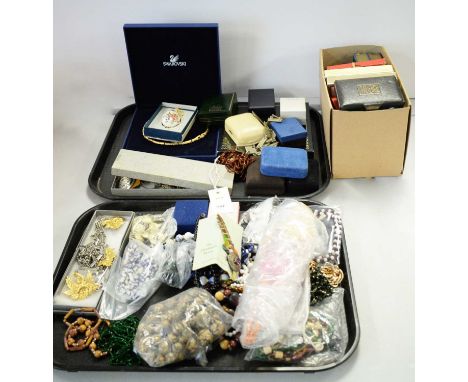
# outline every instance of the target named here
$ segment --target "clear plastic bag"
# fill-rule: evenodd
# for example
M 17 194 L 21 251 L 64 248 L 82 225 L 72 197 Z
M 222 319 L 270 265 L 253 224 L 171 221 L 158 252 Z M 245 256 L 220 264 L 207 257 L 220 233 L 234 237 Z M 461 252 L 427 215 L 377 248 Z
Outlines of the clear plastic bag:
M 243 244 L 249 243 L 258 244 L 268 226 L 270 220 L 277 206 L 280 204 L 281 200 L 276 197 L 272 197 L 266 199 L 263 201 L 254 205 L 242 214 L 239 223 L 244 229 L 242 241 Z
M 208 292 L 200 288 L 191 288 L 169 299 L 151 306 L 147 311 L 140 322 L 134 341 L 134 352 L 140 355 L 151 367 L 158 367 L 188 359 L 196 359 L 197 363 L 203 365 L 207 364 L 206 353 L 210 345 L 219 338 L 229 329 L 232 318 L 229 314 L 225 312 L 213 296 Z
M 164 243 L 176 234 L 177 224 L 172 215 L 175 208 L 170 208 L 160 215 L 147 214 L 134 218 L 130 234 L 130 238 L 122 256 L 117 259 L 117 263 L 105 286 L 103 296 L 99 305 L 98 310 L 102 318 L 111 320 L 124 319 L 140 309 L 144 304 L 156 291 L 162 283 L 156 277 L 165 248 Z
M 312 344 L 316 352 L 305 359 L 301 362 L 306 366 L 320 366 L 339 361 L 345 353 L 348 342 L 348 331 L 343 299 L 344 295 L 344 288 L 335 288 L 332 296 L 327 298 L 317 305 L 310 307 L 305 329 L 305 342 Z
M 322 264 L 329 263 L 339 265 L 340 261 L 340 256 L 342 237 L 343 228 L 342 224 L 341 211 L 338 207 L 320 206 L 313 206 L 314 215 L 321 221 L 323 222 L 329 235 L 329 243 L 327 252 L 323 254 L 316 256 L 315 259 L 318 263 Z
M 343 301 L 344 290 L 341 288 L 336 288 L 332 296 L 328 297 L 320 303 L 309 308 L 308 316 L 303 336 L 284 336 L 274 345 L 250 350 L 246 355 L 245 360 L 250 361 L 262 361 L 288 363 L 300 363 L 305 366 L 323 366 L 340 360 L 344 356 L 348 341 L 348 333 Z
M 156 275 L 156 279 L 172 287 L 183 288 L 189 279 L 191 274 L 192 267 L 195 250 L 195 244 L 194 235 L 188 232 L 183 235 L 177 235 L 175 240 L 170 239 L 165 243 L 163 253 L 158 259 L 158 270 Z
M 259 244 L 258 251 L 253 265 L 245 282 L 243 294 L 234 316 L 233 327 L 242 333 L 240 339 L 243 348 L 254 348 L 269 345 L 277 342 L 281 334 L 289 334 L 297 330 L 291 326 L 291 322 L 300 322 L 299 318 L 293 315 L 302 313 L 309 304 L 302 294 L 304 288 L 305 276 L 311 260 L 314 256 L 327 250 L 328 235 L 324 226 L 314 215 L 311 209 L 302 203 L 291 199 L 286 199 L 277 207 Z M 302 306 L 297 305 L 302 300 Z

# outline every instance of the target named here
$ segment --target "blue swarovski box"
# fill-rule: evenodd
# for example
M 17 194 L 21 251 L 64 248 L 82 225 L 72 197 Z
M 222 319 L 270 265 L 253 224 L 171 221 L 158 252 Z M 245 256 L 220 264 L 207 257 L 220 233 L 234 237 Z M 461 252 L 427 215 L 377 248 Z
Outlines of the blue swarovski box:
M 212 162 L 216 159 L 218 149 L 221 143 L 223 131 L 216 126 L 196 120 L 184 140 L 190 140 L 202 134 L 208 129 L 208 133 L 201 139 L 187 145 L 159 145 L 145 139 L 142 132 L 144 126 L 153 115 L 162 102 L 190 105 L 200 107 L 204 100 L 221 94 L 220 58 L 218 24 L 125 24 L 123 28 L 125 39 L 136 108 L 123 145 L 124 149 Z
M 270 125 L 280 143 L 285 143 L 302 139 L 306 139 L 307 135 L 307 131 L 296 118 L 286 118 L 281 122 L 271 122 Z
M 308 163 L 307 152 L 303 149 L 284 147 L 264 147 L 261 152 L 260 163 L 260 170 L 261 174 L 268 176 L 301 179 L 305 178 L 308 173 Z

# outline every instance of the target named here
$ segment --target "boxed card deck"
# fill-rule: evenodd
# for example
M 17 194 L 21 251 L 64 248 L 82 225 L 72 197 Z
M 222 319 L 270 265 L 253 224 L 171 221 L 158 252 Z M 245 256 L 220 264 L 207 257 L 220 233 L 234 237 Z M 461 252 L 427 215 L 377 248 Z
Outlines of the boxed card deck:
M 144 124 L 148 121 L 162 102 L 175 103 L 200 107 L 206 99 L 220 95 L 221 89 L 218 24 L 125 24 L 124 33 L 136 108 L 122 148 L 149 153 L 213 162 L 221 140 L 222 131 L 200 121 L 196 120 L 185 138 L 187 142 L 204 134 L 202 139 L 198 139 L 189 144 L 179 145 L 166 145 L 156 144 L 145 138 L 142 133 Z
M 320 71 L 321 105 L 325 137 L 333 178 L 348 178 L 386 176 L 398 176 L 402 174 L 404 168 L 411 113 L 411 103 L 399 76 L 398 72 L 390 56 L 384 47 L 371 45 L 356 45 L 326 49 L 322 49 L 320 55 Z M 405 103 L 402 108 L 370 111 L 347 111 L 333 109 L 324 73 L 325 67 L 352 61 L 354 53 L 363 51 L 379 52 L 394 69 L 396 79 L 401 89 Z
M 248 94 L 248 105 L 249 111 L 253 112 L 260 118 L 265 121 L 273 114 L 275 114 L 275 100 L 274 89 L 249 89 Z

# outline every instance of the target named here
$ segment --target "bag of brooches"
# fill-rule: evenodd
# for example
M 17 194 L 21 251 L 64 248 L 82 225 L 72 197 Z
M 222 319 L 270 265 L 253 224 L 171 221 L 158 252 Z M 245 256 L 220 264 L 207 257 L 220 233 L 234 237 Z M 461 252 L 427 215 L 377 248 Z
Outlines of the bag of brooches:
M 134 341 L 134 351 L 152 367 L 159 367 L 184 360 L 193 359 L 201 365 L 206 365 L 207 361 L 206 354 L 212 343 L 221 337 L 229 329 L 232 319 L 230 315 L 226 313 L 213 296 L 208 292 L 200 288 L 191 288 L 172 297 L 149 307 L 139 324 Z
M 118 258 L 115 266 L 104 288 L 104 293 L 98 308 L 100 315 L 104 318 L 112 320 L 125 318 L 140 309 L 144 304 L 156 291 L 162 283 L 156 277 L 161 258 L 165 250 L 164 243 L 175 235 L 177 224 L 173 216 L 174 208 L 170 208 L 162 214 L 146 214 L 135 217 L 132 223 L 129 241 L 122 256 Z
M 258 361 L 288 363 L 295 364 L 300 363 L 304 366 L 323 366 L 340 360 L 344 355 L 348 341 L 348 333 L 343 301 L 344 290 L 337 287 L 332 295 L 316 305 L 309 308 L 308 318 L 304 328 L 303 335 L 283 336 L 278 342 L 273 345 L 252 349 L 246 354 L 245 360 L 250 361 Z

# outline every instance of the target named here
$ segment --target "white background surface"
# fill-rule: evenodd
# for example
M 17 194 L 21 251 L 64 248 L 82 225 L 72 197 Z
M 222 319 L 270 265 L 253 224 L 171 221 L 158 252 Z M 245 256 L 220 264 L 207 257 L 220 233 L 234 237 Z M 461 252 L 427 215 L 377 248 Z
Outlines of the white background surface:
M 288 1 L 275 5 L 270 1 L 240 1 L 234 2 L 210 1 L 133 2 L 117 1 L 55 1 L 54 60 L 54 267 L 57 262 L 74 221 L 86 209 L 105 200 L 93 194 L 87 187 L 87 178 L 112 119 L 112 111 L 133 102 L 122 30 L 124 22 L 220 22 L 223 90 L 237 90 L 240 97 L 246 96 L 248 87 L 275 87 L 276 96 L 305 96 L 314 103 L 318 97 L 318 48 L 363 43 L 374 43 L 386 46 L 399 70 L 410 96 L 414 96 L 414 5 L 407 1 L 337 0 L 326 4 L 313 1 Z M 316 199 L 342 208 L 347 243 L 361 327 L 361 340 L 357 350 L 350 360 L 336 369 L 311 375 L 296 374 L 286 377 L 298 380 L 333 381 L 412 381 L 414 357 L 414 123 L 413 119 L 406 169 L 403 177 L 366 180 L 336 180 Z M 172 374 L 103 373 L 99 374 L 54 372 L 54 377 L 58 381 L 104 380 L 161 381 L 176 379 Z M 285 379 L 286 375 L 178 374 L 177 380 L 204 381 L 208 378 L 230 381 L 246 380 L 277 381 Z

